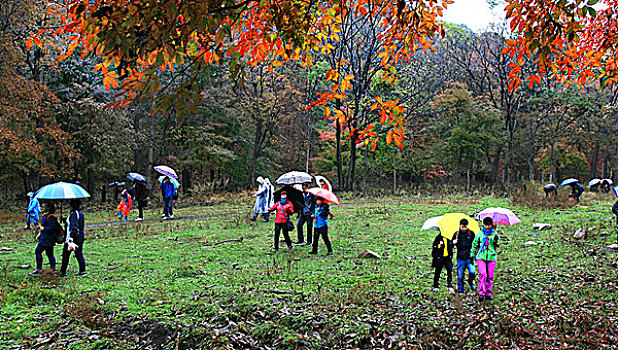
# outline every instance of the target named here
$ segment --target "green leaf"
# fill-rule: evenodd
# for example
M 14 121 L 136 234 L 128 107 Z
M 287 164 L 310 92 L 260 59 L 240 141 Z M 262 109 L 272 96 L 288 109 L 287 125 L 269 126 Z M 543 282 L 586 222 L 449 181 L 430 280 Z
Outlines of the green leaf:
M 598 0 L 589 0 L 587 4 L 588 6 L 592 6 L 598 3 L 600 1 Z

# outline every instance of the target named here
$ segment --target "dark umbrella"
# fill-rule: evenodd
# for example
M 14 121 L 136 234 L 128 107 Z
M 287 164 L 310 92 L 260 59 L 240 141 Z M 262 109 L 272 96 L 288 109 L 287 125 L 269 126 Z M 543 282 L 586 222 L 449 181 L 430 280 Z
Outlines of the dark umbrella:
M 274 193 L 274 201 L 276 202 L 281 199 L 281 192 L 285 190 L 286 191 L 288 200 L 292 201 L 294 208 L 294 212 L 297 213 L 301 211 L 304 207 L 304 197 L 302 192 L 292 187 L 292 186 L 287 185 Z

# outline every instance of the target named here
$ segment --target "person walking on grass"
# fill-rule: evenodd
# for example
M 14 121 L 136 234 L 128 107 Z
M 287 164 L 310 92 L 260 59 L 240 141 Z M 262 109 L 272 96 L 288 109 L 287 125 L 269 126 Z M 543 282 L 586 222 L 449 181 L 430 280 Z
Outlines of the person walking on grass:
M 479 284 L 478 288 L 479 292 L 479 300 L 480 302 L 493 300 L 492 289 L 497 258 L 497 247 L 499 247 L 499 237 L 495 231 L 495 225 L 493 225 L 493 220 L 489 217 L 483 218 L 483 226 L 479 232 L 476 235 L 472 244 L 472 250 L 475 254 L 475 257 L 477 262 L 479 278 Z
M 318 254 L 318 245 L 319 239 L 321 236 L 327 249 L 327 255 L 332 255 L 333 251 L 331 243 L 328 236 L 328 220 L 334 216 L 330 211 L 329 206 L 322 197 L 316 197 L 315 208 L 313 218 L 315 220 L 314 229 L 314 235 L 312 245 L 312 249 L 309 254 Z
M 289 218 L 294 212 L 294 208 L 292 202 L 287 199 L 287 192 L 282 190 L 281 195 L 281 199 L 268 209 L 269 212 L 276 211 L 275 223 L 274 252 L 277 252 L 279 249 L 279 245 L 280 235 L 283 231 L 283 235 L 288 248 L 290 251 L 292 248 L 292 244 L 291 240 L 289 236 L 289 231 L 288 222 L 292 225 Z
M 124 216 L 124 221 L 127 221 L 129 213 L 132 207 L 133 201 L 132 197 L 129 193 L 125 188 L 121 194 L 121 201 L 118 206 L 117 208 L 118 214 L 118 220 L 122 220 Z
M 135 221 L 143 221 L 143 211 L 147 204 L 146 200 L 149 194 L 149 189 L 146 183 L 139 181 L 135 181 L 134 185 L 135 191 L 135 198 L 137 202 L 138 214 L 138 218 L 135 219 Z
M 616 241 L 618 244 L 618 200 L 613 204 L 612 209 L 612 211 L 616 218 L 616 227 L 617 237 Z
M 161 183 L 160 186 L 162 193 L 164 204 L 163 220 L 168 220 L 174 218 L 173 211 L 173 199 L 176 193 L 176 189 L 174 185 L 168 176 L 166 176 Z
M 585 189 L 584 186 L 578 183 L 575 183 L 571 184 L 571 198 L 573 198 L 579 205 L 580 201 L 580 198 Z
M 297 228 L 298 240 L 297 244 L 304 244 L 304 234 L 303 229 L 306 223 L 307 229 L 307 241 L 306 245 L 312 245 L 314 220 L 313 217 L 315 211 L 316 203 L 316 196 L 308 192 L 307 193 L 308 186 L 305 184 L 302 185 L 303 191 L 304 203 L 304 207 L 300 213 L 297 224 Z
M 445 269 L 447 273 L 447 286 L 449 293 L 454 293 L 452 286 L 452 273 L 453 265 L 452 261 L 453 253 L 453 241 L 444 236 L 440 233 L 435 237 L 432 247 L 432 265 L 435 269 L 434 274 L 433 291 L 439 291 L 439 281 L 442 270 Z
M 63 248 L 60 276 L 65 276 L 67 271 L 71 252 L 74 252 L 79 268 L 78 276 L 86 275 L 86 263 L 83 255 L 84 235 L 84 222 L 85 220 L 84 215 L 80 210 L 81 202 L 76 199 L 70 202 L 71 211 L 67 220 L 67 236 Z
M 268 182 L 260 176 L 256 180 L 259 184 L 259 189 L 252 195 L 256 198 L 254 208 L 254 214 L 251 221 L 256 221 L 258 215 L 262 215 L 265 223 L 269 221 L 269 203 L 271 196 L 271 189 Z
M 55 215 L 55 205 L 51 202 L 47 202 L 44 207 L 45 211 L 41 219 L 40 226 L 40 231 L 36 238 L 38 241 L 35 251 L 36 269 L 29 274 L 36 275 L 42 271 L 43 258 L 42 253 L 45 252 L 48 258 L 51 271 L 55 273 L 56 260 L 54 254 L 54 247 L 58 236 L 62 234 L 62 230 L 59 221 Z
M 453 235 L 453 242 L 457 250 L 457 266 L 458 288 L 458 293 L 462 294 L 464 293 L 465 277 L 465 271 L 468 270 L 468 282 L 471 291 L 475 290 L 474 284 L 475 278 L 475 269 L 473 261 L 473 257 L 471 257 L 471 248 L 476 234 L 468 229 L 468 225 L 469 223 L 467 219 L 462 219 L 460 222 L 460 229 Z
M 41 209 L 39 201 L 35 198 L 33 192 L 29 192 L 27 195 L 29 199 L 29 203 L 26 216 L 26 227 L 25 225 L 24 230 L 30 229 L 30 225 L 33 224 L 33 226 L 36 230 L 38 228 Z

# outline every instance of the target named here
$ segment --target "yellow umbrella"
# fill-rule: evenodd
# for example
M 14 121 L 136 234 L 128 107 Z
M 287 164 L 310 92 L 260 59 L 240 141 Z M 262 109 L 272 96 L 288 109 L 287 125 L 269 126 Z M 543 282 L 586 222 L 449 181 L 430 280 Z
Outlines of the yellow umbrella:
M 479 232 L 480 228 L 477 221 L 469 216 L 462 213 L 448 213 L 443 216 L 438 223 L 442 236 L 443 236 L 449 239 L 452 239 L 455 232 L 459 230 L 459 224 L 462 219 L 468 219 L 468 229 L 475 233 Z

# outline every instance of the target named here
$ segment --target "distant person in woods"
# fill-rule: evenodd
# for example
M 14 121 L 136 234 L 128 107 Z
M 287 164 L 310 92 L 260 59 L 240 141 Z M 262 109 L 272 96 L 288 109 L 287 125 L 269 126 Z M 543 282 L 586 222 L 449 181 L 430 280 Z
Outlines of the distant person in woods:
M 313 238 L 313 227 L 314 221 L 313 217 L 315 209 L 316 203 L 316 196 L 308 192 L 307 191 L 309 187 L 305 184 L 302 185 L 303 191 L 304 203 L 304 207 L 300 213 L 299 211 L 299 216 L 297 224 L 298 244 L 304 244 L 304 234 L 303 229 L 306 223 L 307 229 L 307 245 L 311 245 Z
M 27 195 L 29 199 L 29 204 L 27 209 L 26 218 L 26 227 L 25 225 L 24 230 L 30 229 L 30 225 L 33 224 L 34 229 L 38 229 L 39 219 L 41 209 L 39 201 L 35 198 L 33 192 L 29 192 Z
M 83 253 L 83 247 L 85 238 L 84 235 L 84 224 L 85 220 L 84 215 L 80 210 L 81 202 L 75 199 L 70 202 L 71 211 L 67 220 L 67 233 L 63 248 L 60 276 L 65 276 L 67 271 L 71 252 L 74 252 L 79 268 L 78 276 L 85 275 L 86 273 L 86 265 Z
M 472 244 L 476 234 L 468 229 L 468 225 L 469 223 L 467 219 L 462 219 L 460 222 L 460 227 L 453 237 L 453 242 L 457 250 L 457 266 L 458 288 L 458 293 L 464 293 L 465 279 L 465 271 L 468 270 L 468 282 L 471 291 L 475 289 L 474 285 L 475 277 L 474 259 L 471 255 Z
M 101 188 L 101 202 L 104 203 L 106 202 L 107 188 L 107 186 L 106 185 L 102 185 Z
M 50 269 L 55 273 L 56 260 L 54 254 L 54 247 L 58 236 L 62 234 L 62 229 L 59 221 L 55 214 L 55 205 L 51 202 L 47 202 L 44 206 L 44 213 L 40 222 L 40 232 L 36 238 L 38 242 L 35 251 L 36 269 L 29 274 L 34 275 L 41 273 L 43 261 L 42 253 L 45 252 L 48 258 Z
M 618 200 L 613 204 L 612 209 L 612 211 L 616 218 L 616 222 L 617 240 L 617 244 L 618 242 Z
M 290 251 L 292 248 L 292 244 L 291 240 L 289 236 L 290 226 L 294 227 L 290 220 L 290 215 L 294 214 L 294 209 L 293 205 L 291 201 L 287 199 L 287 192 L 282 190 L 281 195 L 281 199 L 268 209 L 268 211 L 276 211 L 275 222 L 275 227 L 274 248 L 274 252 L 277 252 L 279 249 L 279 243 L 281 231 L 283 232 L 283 235 L 288 248 Z
M 269 202 L 272 195 L 271 193 L 271 189 L 268 182 L 260 176 L 255 180 L 259 185 L 258 189 L 253 195 L 255 198 L 254 210 L 254 214 L 251 221 L 256 221 L 258 215 L 262 215 L 265 223 L 269 221 Z
M 551 196 L 556 197 L 558 194 L 558 190 L 556 185 L 552 183 L 544 186 L 543 189 L 547 198 Z
M 173 210 L 173 200 L 176 195 L 176 188 L 167 175 L 163 180 L 160 185 L 160 189 L 162 190 L 162 194 L 164 205 L 163 220 L 167 220 L 174 219 Z
M 480 302 L 493 300 L 492 289 L 494 279 L 494 275 L 497 258 L 497 248 L 499 245 L 499 237 L 495 231 L 495 227 L 493 224 L 493 220 L 489 217 L 483 218 L 483 226 L 481 229 L 476 235 L 472 244 L 472 252 L 474 252 L 477 263 L 479 278 L 479 300 Z
M 453 249 L 454 245 L 452 240 L 445 237 L 440 233 L 435 238 L 432 245 L 432 267 L 434 267 L 434 274 L 433 291 L 439 291 L 439 281 L 442 270 L 445 269 L 447 273 L 447 286 L 449 293 L 454 293 L 452 286 L 452 273 L 453 263 L 452 265 Z
M 585 189 L 584 186 L 578 183 L 575 183 L 571 184 L 571 198 L 573 198 L 578 204 L 580 201 L 580 197 L 582 193 L 583 193 Z
M 128 221 L 128 216 L 133 204 L 133 200 L 132 197 L 127 189 L 125 189 L 121 194 L 121 201 L 118 206 L 117 208 L 118 214 L 118 220 L 122 220 L 124 216 L 124 221 Z
M 315 220 L 314 231 L 314 235 L 312 245 L 312 249 L 309 254 L 318 254 L 318 245 L 319 239 L 321 236 L 323 240 L 327 249 L 327 255 L 332 255 L 333 253 L 331 242 L 328 235 L 328 220 L 334 216 L 329 209 L 329 205 L 325 202 L 323 198 L 317 196 L 315 204 L 315 208 L 313 218 Z
M 147 198 L 149 194 L 149 189 L 146 183 L 137 180 L 134 184 L 135 194 L 135 198 L 137 202 L 138 214 L 138 218 L 135 219 L 135 221 L 143 221 L 143 211 L 147 204 Z
M 609 179 L 603 179 L 600 184 L 601 190 L 602 190 L 606 193 L 609 193 L 611 189 L 611 185 L 613 184 L 611 180 Z

